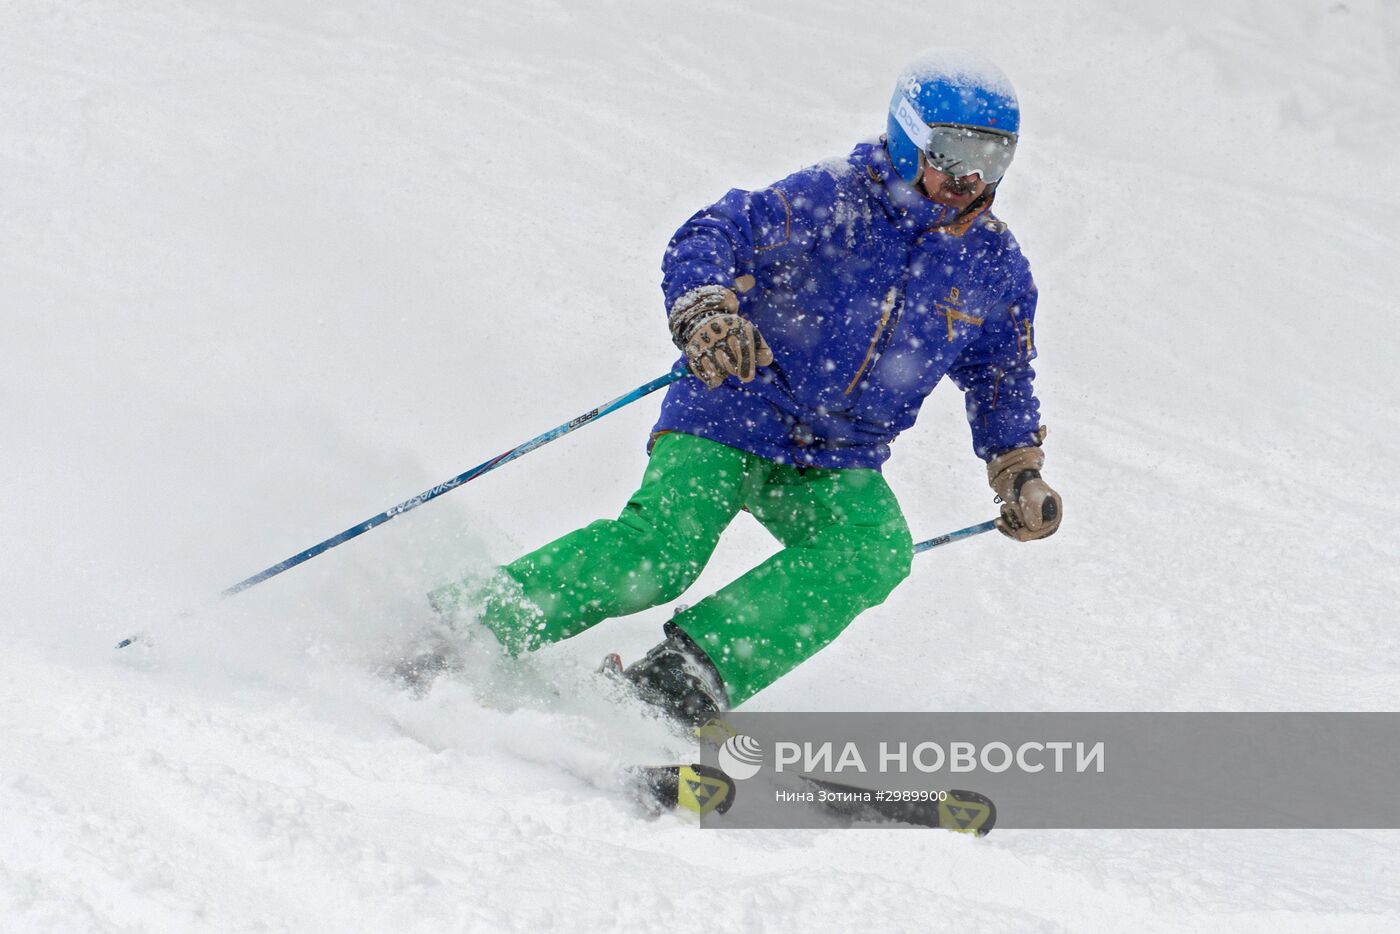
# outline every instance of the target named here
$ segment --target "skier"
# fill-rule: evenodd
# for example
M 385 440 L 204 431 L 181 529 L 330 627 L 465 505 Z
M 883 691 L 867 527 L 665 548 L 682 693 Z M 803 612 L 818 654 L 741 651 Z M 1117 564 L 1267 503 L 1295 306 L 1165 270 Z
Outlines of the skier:
M 677 599 L 700 574 L 728 523 L 745 508 L 780 541 L 783 550 L 664 624 L 664 640 L 621 674 L 641 698 L 683 722 L 698 723 L 743 702 L 827 645 L 863 610 L 882 602 L 911 569 L 912 539 L 899 505 L 879 471 L 896 436 L 914 424 L 921 403 L 946 374 L 965 394 L 974 448 L 1002 505 L 997 528 L 1020 542 L 1053 534 L 1063 514 L 1060 498 L 1041 477 L 1043 430 L 1032 390 L 1036 291 L 1027 262 L 1006 226 L 989 209 L 1017 145 L 1020 108 L 1010 82 L 996 66 L 965 53 L 931 49 L 899 75 L 882 139 L 859 144 L 844 158 L 804 169 L 762 191 L 733 190 L 683 223 L 665 252 L 663 286 L 671 336 L 694 376 L 671 384 L 652 435 L 645 478 L 617 520 L 596 521 L 510 563 L 483 587 L 457 582 L 432 594 L 439 612 L 470 612 L 514 655 L 571 637 L 607 618 L 635 613 Z

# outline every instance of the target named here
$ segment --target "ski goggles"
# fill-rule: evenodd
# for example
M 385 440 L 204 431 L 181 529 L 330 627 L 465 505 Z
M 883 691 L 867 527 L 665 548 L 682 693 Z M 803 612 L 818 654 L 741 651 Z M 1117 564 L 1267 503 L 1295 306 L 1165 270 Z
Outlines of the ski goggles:
M 933 125 L 928 127 L 928 134 L 921 148 L 928 165 L 939 172 L 956 177 L 977 174 L 987 183 L 996 182 L 1004 175 L 1014 156 L 1017 140 L 1016 135 L 1002 131 L 957 125 Z

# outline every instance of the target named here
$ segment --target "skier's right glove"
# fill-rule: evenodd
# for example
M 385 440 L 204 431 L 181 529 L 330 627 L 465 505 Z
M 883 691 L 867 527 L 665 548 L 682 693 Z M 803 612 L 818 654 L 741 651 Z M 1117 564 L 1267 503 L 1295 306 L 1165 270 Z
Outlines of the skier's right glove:
M 669 316 L 670 327 L 674 342 L 684 353 L 691 371 L 710 389 L 718 388 L 730 375 L 743 382 L 753 381 L 757 367 L 771 365 L 773 361 L 772 351 L 754 325 L 739 315 L 739 302 L 734 292 L 724 286 L 710 285 L 694 289 L 680 296 L 674 303 Z
M 1048 537 L 1058 528 L 1063 512 L 1061 498 L 1039 475 L 1044 462 L 1044 453 L 1038 445 L 1013 449 L 992 459 L 987 466 L 989 484 L 1002 500 L 1001 515 L 996 521 L 998 530 L 1017 541 L 1028 541 Z

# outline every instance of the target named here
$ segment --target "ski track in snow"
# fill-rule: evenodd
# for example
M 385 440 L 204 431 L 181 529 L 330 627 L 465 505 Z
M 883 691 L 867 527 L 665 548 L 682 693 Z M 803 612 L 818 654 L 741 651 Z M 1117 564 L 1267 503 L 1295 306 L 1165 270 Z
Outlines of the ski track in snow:
M 753 701 L 757 709 L 1072 710 L 1393 710 L 1400 701 L 1400 656 L 1392 620 L 1400 591 L 1400 511 L 1389 492 L 1400 453 L 1400 391 L 1391 362 L 1398 324 L 1400 7 L 1384 0 L 1183 2 L 1151 9 L 1102 1 L 1067 9 L 1030 3 L 924 5 L 766 4 L 518 3 L 170 4 L 18 0 L 0 7 L 0 289 L 3 552 L 0 575 L 0 931 L 493 931 L 584 930 L 1393 931 L 1400 923 L 1400 848 L 1391 832 L 997 832 L 984 840 L 904 831 L 703 833 L 681 818 L 643 819 L 612 787 L 620 764 L 684 754 L 657 724 L 613 710 L 587 671 L 606 650 L 634 657 L 655 641 L 664 610 L 604 625 L 507 672 L 481 658 L 416 699 L 373 673 L 428 625 L 424 591 L 618 509 L 640 475 L 655 399 L 632 407 L 225 604 L 209 597 L 231 583 L 666 370 L 671 361 L 657 288 L 663 244 L 683 218 L 730 187 L 758 187 L 876 134 L 899 65 L 926 45 L 967 45 L 1004 65 L 1026 108 L 1023 144 L 997 202 L 1031 259 L 1040 288 L 1038 387 L 1050 432 L 1047 471 L 1069 510 L 1056 539 L 1022 549 L 987 536 L 919 558 L 912 578 L 822 654 Z M 919 538 L 985 519 L 993 509 L 953 389 L 939 388 L 886 470 Z M 687 602 L 730 579 L 774 547 L 741 517 Z M 140 630 L 156 640 L 115 654 L 110 644 Z

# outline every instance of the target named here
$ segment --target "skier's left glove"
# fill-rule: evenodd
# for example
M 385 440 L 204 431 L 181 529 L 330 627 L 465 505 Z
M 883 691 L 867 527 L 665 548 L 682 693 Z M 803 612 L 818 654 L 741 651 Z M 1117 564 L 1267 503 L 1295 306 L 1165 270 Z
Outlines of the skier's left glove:
M 771 365 L 774 361 L 772 351 L 754 325 L 738 314 L 739 302 L 734 292 L 724 286 L 710 285 L 691 290 L 676 300 L 668 317 L 674 342 L 685 354 L 691 371 L 711 389 L 715 389 L 731 375 L 743 382 L 751 382 L 755 377 L 757 367 Z
M 1044 462 L 1044 453 L 1040 447 L 1033 446 L 1013 449 L 992 459 L 987 467 L 990 486 L 1002 500 L 1001 515 L 996 521 L 998 530 L 1019 541 L 1028 541 L 1047 537 L 1057 531 L 1063 512 L 1061 497 L 1041 478 L 1040 470 Z

